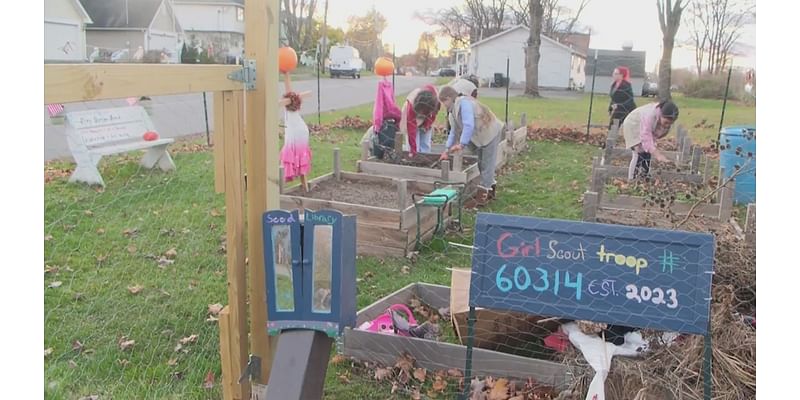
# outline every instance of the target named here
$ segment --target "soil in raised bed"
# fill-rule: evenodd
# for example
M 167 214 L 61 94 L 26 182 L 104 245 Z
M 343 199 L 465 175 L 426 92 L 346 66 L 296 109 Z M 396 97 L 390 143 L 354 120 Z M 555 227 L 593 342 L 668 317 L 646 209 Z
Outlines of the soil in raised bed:
M 369 161 L 374 161 L 391 164 L 417 167 L 430 168 L 439 159 L 440 155 L 436 154 L 418 153 L 413 156 L 406 152 L 404 152 L 401 158 L 394 160 L 388 155 L 382 159 L 375 158 Z M 476 157 L 464 157 L 462 163 L 464 169 L 478 162 Z M 451 162 L 450 167 L 453 171 L 453 167 L 452 156 L 449 162 Z M 436 165 L 434 169 L 441 169 L 441 165 Z
M 391 183 L 350 180 L 344 179 L 340 181 L 329 179 L 314 185 L 307 194 L 299 190 L 290 195 L 333 201 L 393 209 L 397 209 L 398 199 L 398 194 L 396 185 Z M 411 190 L 406 196 L 406 207 L 410 206 L 412 202 Z

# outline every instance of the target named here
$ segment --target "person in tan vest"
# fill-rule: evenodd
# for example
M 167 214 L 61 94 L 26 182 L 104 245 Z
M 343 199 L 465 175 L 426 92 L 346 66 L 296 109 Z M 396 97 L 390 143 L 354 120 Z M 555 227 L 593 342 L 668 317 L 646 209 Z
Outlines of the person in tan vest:
M 480 180 L 477 193 L 474 199 L 476 207 L 486 205 L 488 200 L 496 196 L 496 186 L 495 175 L 497 148 L 503 128 L 503 124 L 490 109 L 470 96 L 460 95 L 453 87 L 445 86 L 440 90 L 439 99 L 450 114 L 449 120 L 451 127 L 447 141 L 446 150 L 441 154 L 440 159 L 448 159 L 448 154 L 464 150 L 477 155 L 480 174 Z

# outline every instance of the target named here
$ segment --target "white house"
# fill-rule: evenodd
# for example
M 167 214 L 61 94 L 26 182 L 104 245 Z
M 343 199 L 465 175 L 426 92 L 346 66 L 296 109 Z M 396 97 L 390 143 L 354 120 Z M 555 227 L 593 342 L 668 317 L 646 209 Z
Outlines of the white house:
M 509 60 L 509 79 L 512 87 L 520 87 L 525 85 L 525 51 L 530 30 L 524 25 L 518 25 L 507 30 L 472 44 L 470 48 L 469 67 L 469 73 L 477 75 L 481 80 L 494 81 L 495 74 L 506 74 L 506 60 Z M 541 34 L 540 58 L 538 73 L 539 87 L 545 88 L 562 89 L 580 88 L 584 80 L 583 71 L 585 67 L 586 56 L 577 50 Z
M 206 50 L 210 44 L 218 61 L 224 61 L 235 62 L 230 59 L 243 55 L 245 25 L 244 20 L 244 0 L 173 0 L 176 15 L 189 41 L 201 43 Z
M 73 62 L 86 60 L 86 42 L 85 25 L 93 21 L 78 0 L 45 0 L 44 5 L 44 62 Z
M 174 62 L 178 60 L 178 55 L 180 51 L 182 31 L 179 23 L 172 10 L 171 1 L 163 0 L 79 0 L 94 22 L 86 27 L 87 44 L 88 48 L 97 48 L 105 55 L 112 53 L 120 54 L 110 61 L 125 61 L 139 58 L 141 53 L 150 51 L 163 53 Z

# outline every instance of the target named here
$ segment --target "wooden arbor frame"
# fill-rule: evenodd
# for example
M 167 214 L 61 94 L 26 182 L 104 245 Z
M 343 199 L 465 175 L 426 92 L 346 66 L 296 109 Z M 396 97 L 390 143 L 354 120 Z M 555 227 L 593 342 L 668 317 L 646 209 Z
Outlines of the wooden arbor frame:
M 215 192 L 225 194 L 226 216 L 228 304 L 220 314 L 220 347 L 222 366 L 222 385 L 224 399 L 247 399 L 252 394 L 263 394 L 270 373 L 274 341 L 267 336 L 267 313 L 261 230 L 261 214 L 266 210 L 280 207 L 279 185 L 278 122 L 278 51 L 279 0 L 245 0 L 245 50 L 247 59 L 255 61 L 255 89 L 245 91 L 244 83 L 229 79 L 228 75 L 241 70 L 240 66 L 217 65 L 103 64 L 72 64 L 44 65 L 45 104 L 63 103 L 143 96 L 169 95 L 207 91 L 214 93 L 214 134 Z M 261 368 L 248 369 L 248 354 L 258 358 Z M 245 172 L 249 177 L 246 191 L 244 183 Z M 247 301 L 249 293 L 249 316 Z

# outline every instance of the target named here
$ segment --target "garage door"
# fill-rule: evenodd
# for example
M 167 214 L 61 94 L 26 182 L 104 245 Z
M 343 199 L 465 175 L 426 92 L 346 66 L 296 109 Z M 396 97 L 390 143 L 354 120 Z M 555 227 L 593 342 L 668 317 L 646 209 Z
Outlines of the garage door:
M 172 55 L 170 54 L 176 51 L 177 39 L 176 35 L 172 34 L 167 34 L 152 32 L 149 37 L 149 49 L 154 50 L 163 51 L 165 48 L 168 55 Z
M 83 59 L 84 50 L 81 39 L 81 31 L 80 26 L 63 23 L 45 21 L 45 45 L 44 60 L 73 61 L 79 61 Z

